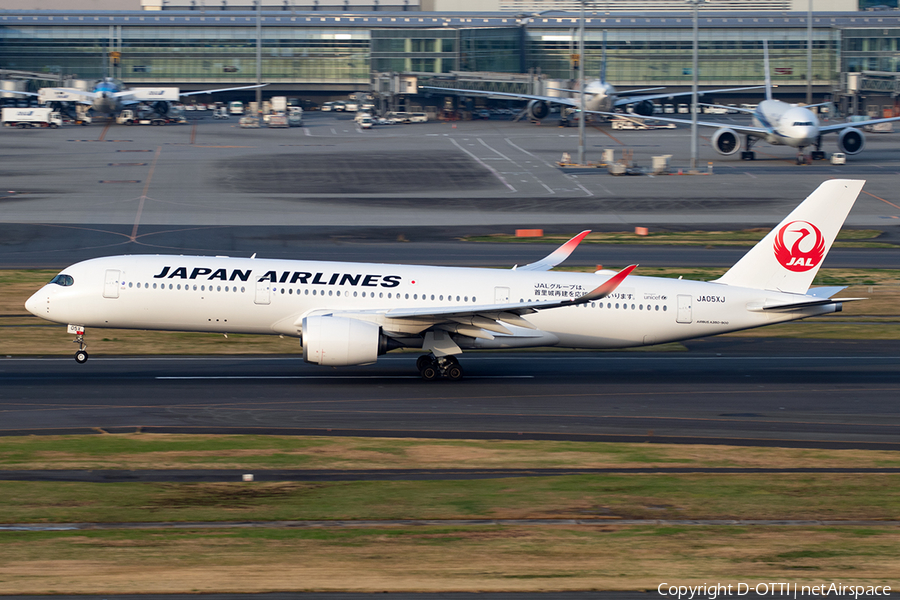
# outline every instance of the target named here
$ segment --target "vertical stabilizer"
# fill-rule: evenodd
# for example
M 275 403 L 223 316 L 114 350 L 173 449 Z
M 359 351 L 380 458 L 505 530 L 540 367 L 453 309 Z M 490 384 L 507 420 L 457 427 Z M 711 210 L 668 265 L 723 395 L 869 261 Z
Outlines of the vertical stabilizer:
M 864 184 L 864 180 L 831 180 L 823 183 L 802 203 L 716 282 L 728 285 L 793 293 L 806 293 Z
M 773 99 L 772 92 L 772 87 L 768 49 L 767 41 L 763 40 L 764 58 L 764 71 L 765 77 L 766 99 L 771 100 Z

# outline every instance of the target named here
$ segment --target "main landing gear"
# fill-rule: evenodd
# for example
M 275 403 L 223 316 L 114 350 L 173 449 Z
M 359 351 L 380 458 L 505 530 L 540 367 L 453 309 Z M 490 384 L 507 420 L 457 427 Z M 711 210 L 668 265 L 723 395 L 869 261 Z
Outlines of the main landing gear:
M 815 146 L 815 150 L 811 152 L 811 158 L 813 161 L 820 160 L 825 160 L 826 157 L 825 152 L 821 151 L 822 139 L 820 135 L 817 139 Z
M 741 160 L 747 161 L 751 161 L 755 160 L 755 152 L 752 151 L 752 146 L 756 140 L 749 135 L 745 136 L 745 148 L 741 152 Z
M 421 355 L 417 360 L 416 365 L 423 379 L 427 381 L 433 381 L 441 377 L 446 378 L 452 381 L 458 381 L 462 379 L 463 375 L 463 371 L 456 358 L 451 355 L 447 356 L 435 357 L 434 354 Z
M 84 342 L 84 329 L 75 329 L 76 337 L 73 342 L 79 344 L 79 349 L 75 353 L 74 357 L 77 363 L 82 364 L 86 363 L 89 357 L 89 356 L 86 350 L 86 345 Z

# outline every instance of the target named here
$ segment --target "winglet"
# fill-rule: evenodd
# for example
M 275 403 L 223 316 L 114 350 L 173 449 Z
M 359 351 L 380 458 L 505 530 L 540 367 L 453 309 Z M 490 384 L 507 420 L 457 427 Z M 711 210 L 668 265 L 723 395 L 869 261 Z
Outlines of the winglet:
M 618 273 L 590 292 L 572 301 L 577 304 L 588 302 L 603 298 L 611 294 L 638 265 L 634 264 L 623 269 Z
M 579 244 L 590 232 L 590 230 L 585 230 L 562 245 L 550 254 L 539 261 L 521 267 L 513 268 L 517 270 L 534 271 L 548 271 L 568 258 Z

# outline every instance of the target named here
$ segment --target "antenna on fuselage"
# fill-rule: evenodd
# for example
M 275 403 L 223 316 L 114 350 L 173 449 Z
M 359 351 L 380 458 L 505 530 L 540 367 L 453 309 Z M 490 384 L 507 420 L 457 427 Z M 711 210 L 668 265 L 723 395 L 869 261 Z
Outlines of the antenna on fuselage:
M 766 89 L 766 100 L 773 100 L 772 93 L 772 85 L 770 71 L 769 58 L 767 40 L 763 40 L 764 58 L 765 85 Z

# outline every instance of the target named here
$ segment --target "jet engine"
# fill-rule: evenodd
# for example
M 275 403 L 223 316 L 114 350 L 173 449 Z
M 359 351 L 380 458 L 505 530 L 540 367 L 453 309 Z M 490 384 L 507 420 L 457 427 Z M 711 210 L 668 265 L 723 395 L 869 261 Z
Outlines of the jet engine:
M 154 111 L 161 116 L 167 116 L 169 108 L 169 103 L 165 101 L 158 101 L 153 104 Z
M 652 101 L 648 100 L 645 100 L 634 104 L 632 108 L 633 113 L 642 116 L 646 116 L 648 117 L 654 115 L 654 105 Z
M 736 132 L 728 128 L 722 128 L 717 130 L 712 139 L 712 144 L 716 151 L 723 155 L 731 155 L 737 152 L 740 148 L 740 137 Z
M 315 315 L 304 318 L 302 324 L 302 343 L 304 360 L 310 363 L 328 366 L 340 366 L 357 365 L 374 363 L 379 355 L 384 354 L 388 349 L 388 339 L 381 333 L 380 326 L 370 322 L 341 317 Z
M 547 102 L 539 100 L 531 100 L 526 107 L 530 118 L 532 119 L 539 120 L 547 117 L 550 113 L 550 107 Z
M 865 146 L 865 137 L 863 132 L 855 128 L 849 127 L 842 130 L 839 135 L 837 142 L 839 149 L 844 153 L 851 155 L 857 154 L 863 150 Z

